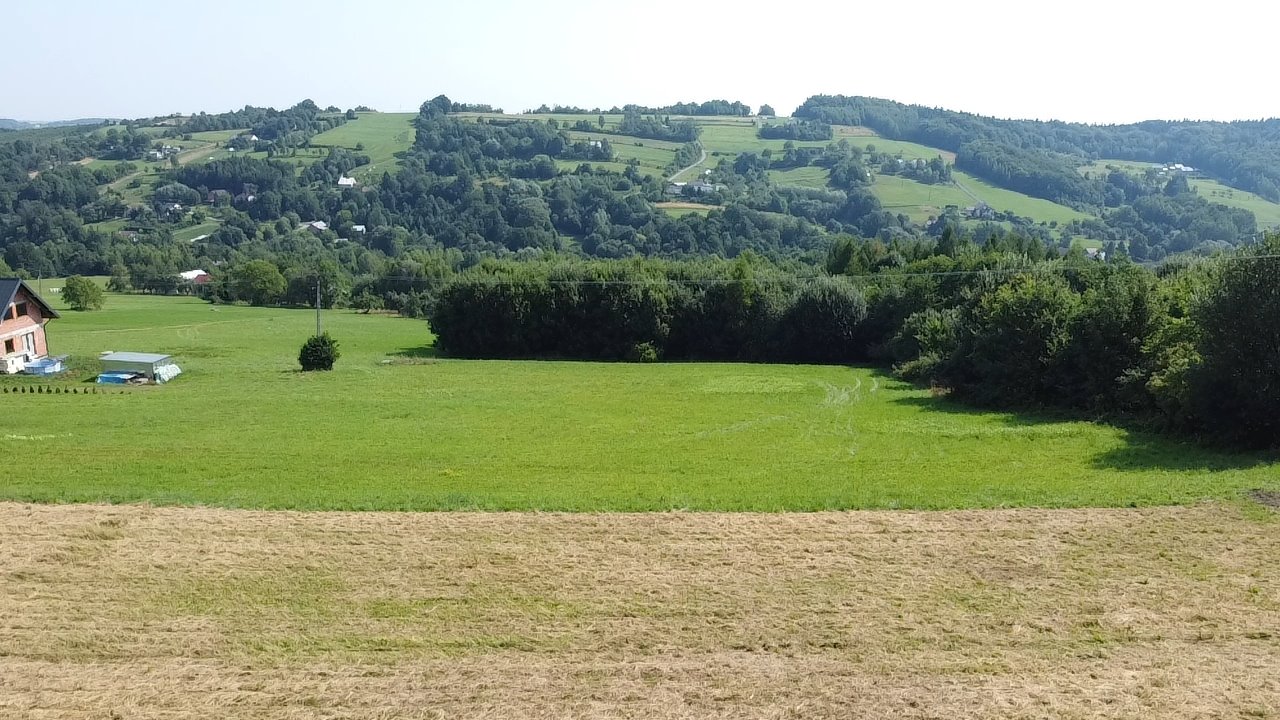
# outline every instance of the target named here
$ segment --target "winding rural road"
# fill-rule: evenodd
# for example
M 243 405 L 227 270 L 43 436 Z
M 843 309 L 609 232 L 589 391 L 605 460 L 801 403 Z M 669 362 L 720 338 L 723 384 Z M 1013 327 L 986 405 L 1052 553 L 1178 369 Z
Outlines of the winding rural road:
M 705 148 L 699 143 L 701 157 L 695 162 L 677 171 L 667 178 L 667 182 L 676 182 L 680 176 L 705 162 L 707 155 Z

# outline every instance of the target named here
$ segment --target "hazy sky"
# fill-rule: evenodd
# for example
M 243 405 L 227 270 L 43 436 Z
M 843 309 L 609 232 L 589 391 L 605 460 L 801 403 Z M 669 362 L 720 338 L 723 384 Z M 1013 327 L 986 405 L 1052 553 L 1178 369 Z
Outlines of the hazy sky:
M 547 102 L 590 107 L 724 98 L 789 112 L 812 93 L 868 95 L 1005 117 L 1053 118 L 1092 122 L 1124 122 L 1150 118 L 1238 119 L 1280 116 L 1280 100 L 1270 79 L 1276 59 L 1271 3 L 1222 0 L 1210 3 L 1076 0 L 1070 3 L 882 0 L 871 2 L 670 0 L 620 1 L 459 0 L 450 2 L 395 0 L 212 0 L 208 2 L 65 0 L 11 0 L 3 9 L 6 40 L 0 74 L 0 117 L 46 120 L 93 116 L 132 117 L 258 105 L 287 106 L 304 98 L 344 108 L 364 104 L 386 111 L 410 111 L 439 92 L 461 101 L 490 103 L 514 112 Z

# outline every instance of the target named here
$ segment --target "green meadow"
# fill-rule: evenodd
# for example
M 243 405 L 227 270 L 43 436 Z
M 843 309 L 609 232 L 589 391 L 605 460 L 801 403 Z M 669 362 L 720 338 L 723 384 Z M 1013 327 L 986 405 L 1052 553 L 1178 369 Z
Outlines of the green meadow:
M 953 180 L 957 184 L 997 210 L 1013 212 L 1020 216 L 1029 217 L 1037 221 L 1067 223 L 1077 219 L 1086 220 L 1092 216 L 1064 205 L 998 187 L 976 177 L 959 170 L 953 170 Z
M 1190 180 L 1190 184 L 1203 197 L 1211 202 L 1251 211 L 1255 215 L 1259 228 L 1272 228 L 1280 226 L 1280 205 L 1248 191 L 1230 187 L 1215 180 L 1200 178 Z
M 922 223 L 932 217 L 936 217 L 948 204 L 963 208 L 974 205 L 976 201 L 969 195 L 954 184 L 927 184 L 903 177 L 891 175 L 876 174 L 871 189 L 873 194 L 878 198 L 885 209 L 897 214 L 906 214 L 913 222 Z
M 312 137 L 311 145 L 319 147 L 343 147 L 369 156 L 370 164 L 354 170 L 354 175 L 359 176 L 374 173 L 380 175 L 385 170 L 391 170 L 399 154 L 409 149 L 415 139 L 412 121 L 417 113 L 359 113 L 357 119 Z M 356 151 L 357 146 L 363 146 L 363 150 Z
M 425 322 L 349 311 L 326 311 L 322 321 L 341 344 L 342 356 L 334 372 L 303 374 L 296 369 L 297 349 L 314 328 L 313 311 L 211 305 L 189 298 L 108 295 L 105 311 L 65 314 L 48 326 L 53 352 L 73 355 L 70 377 L 45 383 L 59 393 L 11 392 L 38 386 L 34 379 L 0 377 L 5 412 L 0 419 L 0 452 L 32 470 L 0 476 L 0 499 L 46 502 L 96 501 L 308 509 L 446 509 L 612 511 L 677 509 L 774 511 L 861 508 L 950 508 L 1024 506 L 1117 506 L 1191 503 L 1207 498 L 1232 498 L 1251 488 L 1280 488 L 1280 467 L 1266 457 L 1213 452 L 1138 432 L 1081 420 L 972 410 L 865 368 L 795 365 L 610 363 L 451 360 L 436 357 Z M 100 352 L 106 350 L 172 353 L 186 373 L 168 385 L 87 394 Z
M 809 166 L 782 170 L 769 170 L 768 174 L 778 186 L 792 186 L 823 189 L 828 187 L 829 171 L 825 168 L 817 166 Z

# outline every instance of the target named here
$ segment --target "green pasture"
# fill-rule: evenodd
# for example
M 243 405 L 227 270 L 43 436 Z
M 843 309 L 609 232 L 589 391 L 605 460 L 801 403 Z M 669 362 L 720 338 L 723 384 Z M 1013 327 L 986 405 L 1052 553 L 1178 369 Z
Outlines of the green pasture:
M 392 170 L 399 154 L 409 149 L 414 141 L 414 130 L 412 122 L 417 113 L 360 113 L 356 119 L 312 138 L 311 145 L 319 147 L 342 147 L 356 152 L 357 145 L 363 145 L 363 150 L 357 151 L 370 157 L 370 164 L 357 169 L 354 174 L 358 175 Z
M 806 166 L 808 167 L 793 168 L 785 170 L 769 170 L 768 174 L 775 184 L 782 186 L 793 186 L 824 189 L 828 187 L 829 170 L 816 166 Z
M 216 219 L 211 219 L 202 223 L 172 231 L 174 240 L 182 242 L 189 242 L 202 235 L 210 234 L 217 230 L 221 223 Z
M 239 135 L 243 134 L 249 130 L 246 128 L 237 129 L 197 132 L 191 134 L 192 139 L 204 142 L 213 143 L 224 143 Z
M 1280 205 L 1253 193 L 1228 186 L 1215 180 L 1200 178 L 1190 179 L 1190 183 L 1205 200 L 1231 207 L 1248 210 L 1254 213 L 1260 229 L 1280 226 Z
M 897 214 L 905 214 L 914 222 L 921 223 L 940 214 L 947 205 L 954 205 L 963 208 L 974 205 L 976 201 L 953 184 L 926 184 L 907 178 L 891 175 L 875 174 L 871 190 L 885 209 Z
M 297 349 L 314 328 L 314 314 L 306 310 L 212 306 L 195 299 L 109 295 L 105 311 L 66 314 L 48 326 L 52 350 L 72 354 L 73 376 L 44 384 L 63 392 L 0 394 L 7 411 L 0 420 L 0 451 L 34 470 L 0 475 L 0 499 L 46 502 L 106 501 L 301 509 L 754 510 L 1155 505 L 1234 497 L 1251 488 L 1280 488 L 1280 467 L 1265 457 L 1219 453 L 1103 424 L 1043 416 L 978 411 L 937 398 L 871 369 L 798 365 L 662 364 L 447 360 L 436 357 L 423 321 L 345 311 L 325 312 L 323 322 L 341 344 L 342 357 L 333 372 L 305 374 L 296 370 Z M 96 361 L 104 350 L 172 353 L 186 373 L 168 385 L 85 395 Z M 0 377 L 0 391 L 36 387 L 31 378 Z
M 590 133 L 574 131 L 568 134 L 574 140 L 598 141 L 604 139 L 608 140 L 618 160 L 623 163 L 631 159 L 636 159 L 643 166 L 662 171 L 671 163 L 680 144 L 629 136 L 621 136 L 602 133 Z
M 716 206 L 703 205 L 689 202 L 661 202 L 654 205 L 657 209 L 673 217 L 681 217 L 692 214 L 706 216 L 712 209 L 717 209 Z
M 585 163 L 595 168 L 603 168 L 612 172 L 623 173 L 627 168 L 627 164 L 623 162 L 609 162 L 555 159 L 555 163 L 558 169 L 563 172 L 572 172 Z M 664 171 L 660 168 L 641 164 L 639 170 L 640 174 L 657 177 L 664 177 Z
M 998 187 L 965 172 L 953 169 L 953 180 L 959 186 L 997 210 L 1013 212 L 1020 216 L 1029 217 L 1037 221 L 1067 223 L 1077 219 L 1084 220 L 1093 217 L 1069 207 L 1046 200 Z

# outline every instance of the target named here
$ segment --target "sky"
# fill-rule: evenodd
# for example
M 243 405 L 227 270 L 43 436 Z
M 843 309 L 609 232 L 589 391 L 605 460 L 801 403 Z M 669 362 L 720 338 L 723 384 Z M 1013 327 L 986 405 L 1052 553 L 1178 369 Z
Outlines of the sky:
M 37 121 L 90 117 L 135 117 L 235 109 L 248 105 L 285 107 L 305 98 L 343 109 L 363 104 L 384 111 L 415 111 L 423 101 L 442 93 L 457 101 L 492 104 L 513 112 L 548 104 L 608 107 L 630 103 L 654 106 L 722 97 L 756 107 L 767 102 L 786 115 L 812 94 L 866 95 L 993 116 L 1112 123 L 1152 119 L 1248 119 L 1280 116 L 1280 99 L 1266 79 L 1275 65 L 1273 9 L 1258 1 L 1218 0 L 1212 3 L 1077 0 L 1072 2 L 934 1 L 692 0 L 452 0 L 214 0 L 210 2 L 47 0 L 14 2 L 4 7 L 6 46 L 0 59 L 0 117 Z

